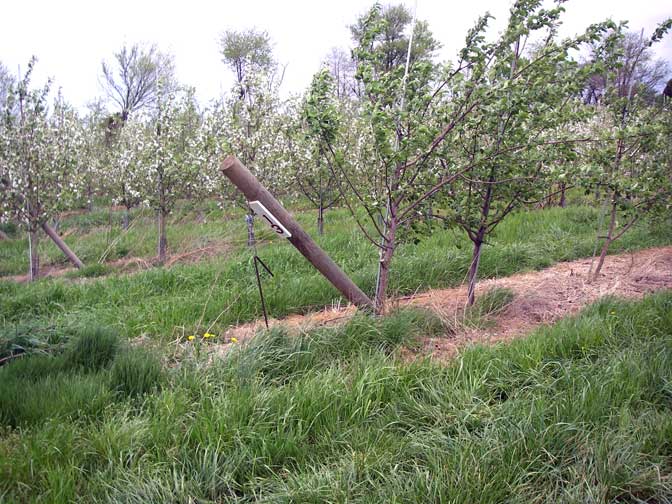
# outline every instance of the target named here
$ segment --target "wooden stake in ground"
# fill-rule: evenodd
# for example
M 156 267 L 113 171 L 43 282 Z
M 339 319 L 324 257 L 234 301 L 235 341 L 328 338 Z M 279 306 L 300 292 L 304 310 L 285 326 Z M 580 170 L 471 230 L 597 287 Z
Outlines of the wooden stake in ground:
M 73 265 L 79 269 L 85 266 L 82 262 L 60 237 L 56 231 L 45 222 L 40 225 L 46 233 L 66 256 Z M 38 235 L 36 230 L 29 232 L 29 254 L 30 260 L 29 277 L 31 281 L 37 278 L 39 271 L 39 259 L 37 251 Z M 9 189 L 9 182 L 1 178 L 0 183 Z M 25 201 L 20 196 L 20 202 Z
M 57 232 L 46 223 L 42 223 L 42 228 L 45 232 L 66 256 L 69 260 L 75 267 L 79 269 L 85 266 L 83 263 L 77 256 L 67 245 L 57 233 Z
M 266 208 L 291 235 L 288 239 L 311 264 L 319 271 L 351 302 L 361 308 L 373 308 L 372 302 L 310 237 L 284 208 L 242 163 L 234 156 L 229 156 L 222 163 L 221 170 L 242 193 L 250 201 L 258 201 Z

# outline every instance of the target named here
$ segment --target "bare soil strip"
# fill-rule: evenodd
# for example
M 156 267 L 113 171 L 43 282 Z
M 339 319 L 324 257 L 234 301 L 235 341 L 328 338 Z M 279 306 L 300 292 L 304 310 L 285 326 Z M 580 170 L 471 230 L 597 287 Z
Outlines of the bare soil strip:
M 417 295 L 393 299 L 390 303 L 390 307 L 416 306 L 431 309 L 454 329 L 441 337 L 425 339 L 421 352 L 440 359 L 452 356 L 460 347 L 473 343 L 488 343 L 507 340 L 525 335 L 543 324 L 550 324 L 577 311 L 604 296 L 610 295 L 633 299 L 658 290 L 672 288 L 672 245 L 616 255 L 608 256 L 599 279 L 593 282 L 588 282 L 588 274 L 591 263 L 590 258 L 557 264 L 544 270 L 518 274 L 507 277 L 481 281 L 477 289 L 477 296 L 494 287 L 503 287 L 513 290 L 514 299 L 502 312 L 494 316 L 486 329 L 467 327 L 458 323 L 463 319 L 466 297 L 466 285 L 455 288 L 431 290 Z M 275 319 L 268 321 L 271 326 L 281 325 L 293 332 L 299 332 L 319 326 L 342 323 L 356 312 L 353 306 L 336 307 L 304 315 L 293 315 L 281 320 Z M 240 343 L 253 336 L 257 330 L 263 327 L 263 320 L 230 328 L 223 336 L 228 343 L 233 337 Z M 224 353 L 229 344 L 213 345 L 214 353 Z
M 191 264 L 214 257 L 225 256 L 234 248 L 224 241 L 218 241 L 202 247 L 183 252 L 168 255 L 163 267 L 169 268 L 177 264 Z M 115 269 L 114 274 L 134 274 L 149 269 L 158 265 L 158 257 L 137 257 L 133 256 L 101 263 Z M 73 267 L 65 265 L 55 265 L 47 264 L 40 267 L 40 278 L 58 278 L 77 270 Z M 5 280 L 21 283 L 29 283 L 29 278 L 27 274 L 0 276 L 0 281 Z M 83 277 L 79 281 L 87 281 Z

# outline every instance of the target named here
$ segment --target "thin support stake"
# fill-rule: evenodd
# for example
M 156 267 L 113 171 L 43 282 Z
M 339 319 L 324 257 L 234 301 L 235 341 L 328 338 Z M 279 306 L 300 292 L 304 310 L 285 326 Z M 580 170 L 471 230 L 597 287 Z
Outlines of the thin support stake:
M 266 329 L 270 328 L 269 327 L 267 311 L 264 297 L 260 273 L 259 271 L 258 264 L 261 264 L 264 269 L 273 277 L 273 274 L 266 264 L 255 254 L 254 259 L 254 264 L 255 272 L 260 298 L 263 313 Z

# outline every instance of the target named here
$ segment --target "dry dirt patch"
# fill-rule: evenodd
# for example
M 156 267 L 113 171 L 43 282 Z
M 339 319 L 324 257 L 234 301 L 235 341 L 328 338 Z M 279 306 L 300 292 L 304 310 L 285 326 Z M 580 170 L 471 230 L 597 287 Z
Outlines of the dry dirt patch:
M 233 246 L 223 241 L 218 241 L 205 246 L 184 252 L 176 253 L 168 255 L 163 267 L 169 268 L 176 264 L 191 264 L 212 258 L 227 255 L 233 250 Z M 159 265 L 157 257 L 134 257 L 126 257 L 102 263 L 115 269 L 114 274 L 122 273 L 130 274 L 149 269 Z M 77 270 L 73 267 L 66 265 L 55 265 L 47 264 L 40 267 L 40 278 L 55 278 L 64 276 L 69 273 Z M 29 279 L 28 274 L 1 276 L 0 280 L 7 280 L 19 283 L 27 283 Z
M 427 338 L 423 343 L 422 352 L 437 358 L 450 357 L 460 347 L 473 342 L 495 342 L 525 335 L 541 325 L 550 324 L 564 317 L 575 313 L 585 306 L 608 294 L 628 298 L 640 298 L 646 294 L 659 290 L 672 288 L 672 247 L 661 247 L 617 255 L 607 256 L 600 278 L 592 282 L 588 281 L 588 274 L 591 264 L 591 258 L 557 264 L 544 270 L 518 274 L 508 277 L 481 281 L 477 289 L 477 296 L 494 287 L 503 287 L 513 290 L 514 300 L 500 313 L 492 319 L 492 325 L 485 329 L 472 328 L 450 324 L 458 330 L 436 338 Z M 416 306 L 430 309 L 447 322 L 462 320 L 465 307 L 466 286 L 456 288 L 431 290 L 417 295 L 395 299 L 390 302 L 390 307 Z M 272 326 L 281 325 L 296 333 L 318 326 L 342 323 L 354 314 L 355 310 L 352 306 L 334 307 L 305 315 L 293 315 L 281 320 L 273 319 L 268 322 Z M 253 336 L 257 330 L 263 327 L 263 319 L 229 329 L 225 334 L 225 342 L 235 337 L 240 343 Z M 214 353 L 223 353 L 229 345 L 213 345 Z

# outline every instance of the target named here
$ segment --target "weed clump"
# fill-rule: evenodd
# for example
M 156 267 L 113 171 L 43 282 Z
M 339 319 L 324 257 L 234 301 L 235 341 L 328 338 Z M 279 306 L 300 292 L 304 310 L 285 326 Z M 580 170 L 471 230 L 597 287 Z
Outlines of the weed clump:
M 504 287 L 493 287 L 478 297 L 469 311 L 469 315 L 476 318 L 482 318 L 499 314 L 512 302 L 515 295 L 511 289 Z
M 106 328 L 100 327 L 89 328 L 81 329 L 66 351 L 64 357 L 69 366 L 87 371 L 95 371 L 100 370 L 108 366 L 114 358 L 119 348 L 119 338 L 116 332 Z
M 11 222 L 7 222 L 5 223 L 0 223 L 0 231 L 2 231 L 11 238 L 15 237 L 17 236 L 19 232 L 18 227 L 15 223 Z
M 149 351 L 142 349 L 132 349 L 121 353 L 115 360 L 112 366 L 110 376 L 110 387 L 112 391 L 128 397 L 139 396 L 148 393 L 162 386 L 164 375 L 163 369 L 159 360 L 155 354 Z
M 295 336 L 289 334 L 283 328 L 273 328 L 257 335 L 234 359 L 237 378 L 244 380 L 254 377 L 261 377 L 264 382 L 285 383 L 317 369 L 322 369 L 330 366 L 337 362 L 348 362 L 358 357 L 380 353 L 389 354 L 401 346 L 414 346 L 417 336 L 436 334 L 444 329 L 443 324 L 435 315 L 423 310 L 413 309 L 401 309 L 386 317 L 378 318 L 360 314 L 342 326 L 322 328 Z
M 119 340 L 117 334 L 111 330 L 99 327 L 81 328 L 66 346 L 65 351 L 58 352 L 59 347 L 51 348 L 52 353 L 34 353 L 15 358 L 0 369 L 0 425 L 18 426 L 36 424 L 50 418 L 88 416 L 97 416 L 110 401 L 111 395 L 104 378 L 106 369 L 115 357 L 119 346 Z
M 66 275 L 69 278 L 94 278 L 104 276 L 108 274 L 112 271 L 111 267 L 107 265 L 99 263 L 94 263 L 85 266 L 77 270 L 71 272 Z
M 16 324 L 0 327 L 0 359 L 10 359 L 20 354 L 35 353 L 42 353 L 47 352 L 59 344 L 63 338 L 63 332 L 52 326 L 45 326 L 31 322 L 23 322 L 25 323 Z
M 117 332 L 101 327 L 80 328 L 62 350 L 56 346 L 49 352 L 31 353 L 15 358 L 0 368 L 0 425 L 13 427 L 38 424 L 52 418 L 96 417 L 110 403 L 150 392 L 162 386 L 164 379 L 163 367 L 156 355 L 143 349 L 123 350 Z

